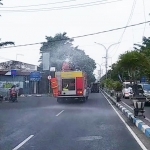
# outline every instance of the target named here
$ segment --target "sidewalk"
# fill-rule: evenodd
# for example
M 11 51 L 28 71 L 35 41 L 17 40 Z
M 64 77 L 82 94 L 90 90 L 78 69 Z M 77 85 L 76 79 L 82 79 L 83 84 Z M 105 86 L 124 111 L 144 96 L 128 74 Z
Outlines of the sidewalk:
M 104 91 L 101 92 L 103 93 L 111 100 L 115 103 L 118 108 L 122 111 L 124 115 L 130 119 L 136 126 L 138 129 L 142 131 L 145 135 L 146 136 L 150 138 L 150 122 L 147 120 L 143 118 L 138 116 L 135 118 L 133 112 L 133 110 L 132 109 L 128 107 L 120 101 L 121 102 L 117 102 L 116 99 L 116 97 L 115 96 L 111 96 Z

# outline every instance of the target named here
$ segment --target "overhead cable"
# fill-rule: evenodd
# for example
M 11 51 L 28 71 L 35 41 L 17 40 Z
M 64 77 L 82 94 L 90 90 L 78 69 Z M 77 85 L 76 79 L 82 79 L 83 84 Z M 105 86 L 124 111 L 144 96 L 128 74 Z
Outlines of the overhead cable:
M 102 1 L 98 1 L 87 3 L 83 3 L 74 5 L 70 5 L 57 7 L 46 8 L 32 9 L 24 9 L 20 10 L 22 9 L 18 10 L 17 9 L 15 10 L 11 9 L 5 10 L 0 10 L 2 12 L 32 12 L 47 11 L 60 10 L 67 9 L 78 8 L 92 6 L 104 4 L 112 3 L 120 1 L 124 1 L 122 0 L 115 0 L 111 1 L 107 0 L 100 0 Z M 106 2 L 107 1 L 109 2 Z
M 66 3 L 75 1 L 77 0 L 68 0 L 64 1 L 61 1 L 48 3 L 41 4 L 33 5 L 27 5 L 23 6 L 22 4 L 22 6 L 18 6 L 6 7 L 0 7 L 3 8 L 19 8 L 30 7 L 34 7 L 47 5 L 51 5 L 55 4 Z
M 123 38 L 124 34 L 126 30 L 126 28 L 129 24 L 132 18 L 135 7 L 136 3 L 136 0 L 134 0 L 133 3 L 129 17 L 125 28 L 124 29 L 122 34 L 121 35 L 121 36 L 118 41 L 119 44 L 114 47 L 117 47 L 115 52 L 112 57 L 114 56 L 119 48 Z
M 123 27 L 116 28 L 108 30 L 98 32 L 87 34 L 76 36 L 69 38 L 68 39 L 73 39 L 80 38 L 84 37 L 91 36 L 104 33 L 110 32 L 123 29 L 125 28 L 141 25 L 146 23 L 150 23 L 150 21 L 146 21 L 146 22 L 137 23 L 137 24 L 130 25 Z M 45 42 L 39 42 L 37 43 L 33 43 L 20 45 L 12 46 L 5 47 L 1 47 L 0 49 L 9 48 L 19 47 L 30 46 L 40 44 L 47 43 Z M 51 42 L 55 42 L 59 41 L 68 40 L 66 39 L 58 39 L 60 40 L 48 41 Z

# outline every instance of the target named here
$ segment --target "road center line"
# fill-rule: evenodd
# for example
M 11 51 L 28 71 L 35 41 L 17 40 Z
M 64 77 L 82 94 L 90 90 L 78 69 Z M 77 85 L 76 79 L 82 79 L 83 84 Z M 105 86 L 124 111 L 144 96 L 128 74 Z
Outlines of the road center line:
M 142 149 L 143 150 L 148 150 L 145 146 L 137 136 L 130 127 L 125 121 L 122 117 L 117 111 L 114 106 L 110 103 L 109 99 L 103 94 L 103 95 L 108 102 L 114 110 L 121 120 L 125 125 L 134 138 L 140 146 Z
M 63 110 L 57 114 L 56 117 L 63 113 L 65 111 Z
M 21 147 L 35 135 L 31 135 L 27 138 L 17 146 L 13 149 L 11 150 L 17 150 Z

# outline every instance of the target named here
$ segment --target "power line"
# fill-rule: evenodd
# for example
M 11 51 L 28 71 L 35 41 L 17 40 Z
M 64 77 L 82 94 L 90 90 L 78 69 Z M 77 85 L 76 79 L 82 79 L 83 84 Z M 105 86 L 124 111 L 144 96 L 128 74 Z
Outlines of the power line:
M 33 5 L 19 6 L 5 7 L 0 7 L 3 8 L 18 8 L 31 7 L 41 6 L 46 5 L 50 5 L 64 3 L 69 3 L 67 2 L 77 1 L 75 0 L 68 0 L 66 1 L 62 1 L 49 3 L 41 4 Z
M 93 33 L 79 36 L 73 37 L 71 38 L 78 38 L 88 36 L 99 34 L 113 31 L 122 29 L 135 26 L 140 25 L 145 23 L 149 23 L 150 21 L 146 21 L 148 22 L 143 22 L 131 25 L 125 26 L 126 27 L 121 27 L 117 28 L 104 31 Z
M 59 10 L 68 9 L 77 8 L 86 7 L 98 5 L 102 4 L 115 3 L 113 2 L 123 1 L 121 0 L 117 0 L 105 2 L 102 1 L 106 1 L 108 0 L 101 0 L 101 1 L 97 1 L 88 3 L 84 3 L 73 5 L 64 6 L 56 7 L 47 8 L 33 9 L 29 9 L 15 10 L 0 10 L 2 12 L 32 12 L 47 11 Z
M 126 25 L 127 27 L 130 22 L 132 18 L 133 13 L 135 8 L 136 2 L 136 0 L 134 0 L 132 6 L 130 14 Z M 112 57 L 115 55 L 120 45 L 123 38 L 124 34 L 126 30 L 126 28 L 124 28 L 123 33 L 122 33 L 120 38 L 119 39 L 118 43 L 120 43 L 115 47 L 117 47 L 115 52 Z
M 112 29 L 98 32 L 87 34 L 76 36 L 69 38 L 68 39 L 73 39 L 80 38 L 84 37 L 91 36 L 104 33 L 110 32 L 123 29 L 125 28 L 141 25 L 146 23 L 150 23 L 150 21 L 145 21 L 147 22 L 143 22 L 135 24 L 122 27 Z M 5 47 L 1 47 L 0 49 L 9 48 L 20 47 L 29 46 L 41 44 L 46 43 L 44 42 L 39 42 L 37 43 L 33 43 L 20 45 L 12 46 Z M 59 40 L 49 41 L 50 42 L 55 42 L 59 41 L 68 40 L 66 39 L 57 39 Z
M 16 10 L 0 10 L 3 11 L 7 12 L 5 11 L 19 12 L 29 12 L 44 11 L 59 10 L 64 9 L 68 9 L 75 8 L 84 7 L 97 5 L 101 4 L 110 3 L 118 1 L 123 1 L 121 0 L 112 1 L 103 3 L 101 2 L 106 1 L 108 0 L 100 0 L 102 1 L 98 1 L 87 3 L 83 3 L 74 5 L 62 6 L 58 7 L 46 8 L 34 9 L 30 9 Z

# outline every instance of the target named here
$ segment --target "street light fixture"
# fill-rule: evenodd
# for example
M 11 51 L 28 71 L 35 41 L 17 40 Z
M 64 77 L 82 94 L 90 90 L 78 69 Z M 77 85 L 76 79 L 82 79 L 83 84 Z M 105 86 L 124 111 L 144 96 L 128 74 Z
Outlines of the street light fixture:
M 111 44 L 107 49 L 103 44 L 95 42 L 93 42 L 99 45 L 103 46 L 106 51 L 106 57 L 105 55 L 106 63 L 106 67 L 105 65 L 106 69 L 106 80 L 107 78 L 107 70 L 108 66 L 107 68 L 108 60 L 108 51 L 110 48 L 111 47 L 114 45 L 119 44 L 121 42 L 117 43 Z

